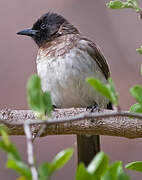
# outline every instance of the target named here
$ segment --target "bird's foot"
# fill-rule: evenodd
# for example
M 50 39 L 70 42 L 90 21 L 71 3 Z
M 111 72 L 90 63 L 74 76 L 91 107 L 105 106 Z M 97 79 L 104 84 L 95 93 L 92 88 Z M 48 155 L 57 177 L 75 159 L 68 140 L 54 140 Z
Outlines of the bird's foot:
M 56 111 L 54 110 L 58 107 L 56 105 L 52 105 L 53 112 L 54 111 Z
M 87 107 L 86 109 L 88 112 L 88 109 L 91 113 L 94 112 L 100 112 L 100 109 L 97 103 L 94 103 L 94 104 Z

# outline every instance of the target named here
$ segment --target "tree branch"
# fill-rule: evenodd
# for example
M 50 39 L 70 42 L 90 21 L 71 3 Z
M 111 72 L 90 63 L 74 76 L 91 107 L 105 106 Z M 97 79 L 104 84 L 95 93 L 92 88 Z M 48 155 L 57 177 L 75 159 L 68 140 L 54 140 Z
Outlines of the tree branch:
M 110 110 L 102 110 L 99 112 L 93 113 L 87 112 L 85 108 L 71 108 L 69 109 L 58 109 L 53 112 L 52 118 L 47 121 L 38 120 L 30 110 L 13 110 L 5 109 L 0 111 L 0 123 L 5 124 L 10 130 L 10 135 L 24 135 L 24 131 L 23 126 L 24 122 L 30 124 L 31 128 L 32 134 L 36 136 L 36 135 L 45 123 L 46 128 L 44 128 L 44 132 L 42 132 L 41 136 L 65 134 L 90 134 L 101 135 L 116 136 L 130 138 L 142 138 L 142 114 L 137 114 L 126 112 L 118 112 Z

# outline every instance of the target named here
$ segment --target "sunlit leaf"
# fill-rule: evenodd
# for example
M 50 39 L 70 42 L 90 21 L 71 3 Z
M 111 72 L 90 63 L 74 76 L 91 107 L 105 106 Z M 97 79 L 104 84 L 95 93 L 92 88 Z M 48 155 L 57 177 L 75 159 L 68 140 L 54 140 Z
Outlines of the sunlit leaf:
M 120 167 L 119 172 L 118 180 L 130 180 L 130 178 L 124 171 L 122 167 Z
M 30 170 L 26 164 L 21 161 L 17 161 L 16 159 L 9 158 L 7 162 L 7 163 L 6 167 L 12 169 L 16 171 L 22 176 L 23 176 L 28 180 L 32 180 L 32 178 Z
M 109 168 L 102 179 L 103 180 L 118 180 L 118 178 L 120 166 L 122 166 L 122 164 L 119 160 L 119 162 L 114 162 L 112 165 L 111 164 Z
M 74 150 L 72 148 L 68 148 L 68 149 L 62 151 L 57 154 L 51 163 L 45 163 L 41 164 L 38 170 L 39 174 L 39 179 L 42 180 L 48 180 L 53 173 L 61 168 L 69 161 L 73 154 Z
M 37 75 L 32 75 L 29 79 L 27 85 L 27 95 L 28 103 L 30 107 L 35 113 L 39 118 L 44 119 L 45 115 L 51 116 L 52 108 L 52 102 L 51 97 L 49 92 L 43 92 L 41 85 L 41 81 L 39 76 Z
M 15 180 L 27 180 L 25 177 L 21 176 L 20 177 Z
M 125 1 L 117 0 L 113 0 L 115 1 L 110 1 L 110 2 L 106 4 L 108 8 L 115 9 L 121 9 L 128 8 L 135 9 L 137 13 L 140 9 L 139 8 L 136 0 L 129 0 Z
M 131 94 L 142 107 L 142 86 L 136 85 L 134 86 L 131 88 L 130 87 L 130 92 Z
M 52 173 L 52 169 L 50 163 L 44 163 L 40 165 L 38 169 L 39 179 L 40 180 L 48 180 L 50 177 Z
M 21 159 L 18 149 L 15 147 L 16 146 L 11 143 L 10 145 L 7 146 L 7 144 L 6 146 L 3 140 L 1 140 L 0 143 L 0 148 L 1 148 L 10 155 L 14 158 L 18 160 L 22 160 Z
M 112 102 L 113 104 L 117 105 L 118 103 L 118 94 L 115 89 L 114 82 L 113 83 L 112 78 L 108 78 L 108 84 L 106 85 L 110 91 L 112 99 L 113 99 Z
M 27 93 L 28 103 L 31 109 L 36 112 L 43 113 L 44 115 L 44 110 L 43 95 L 41 88 L 41 83 L 40 79 L 37 75 L 33 75 L 29 78 L 27 86 Z
M 5 145 L 5 146 L 9 146 L 11 144 L 7 131 L 8 133 L 8 128 L 5 126 L 4 125 L 0 125 L 0 133 L 2 137 L 3 141 Z
M 97 178 L 99 179 L 104 175 L 107 170 L 108 166 L 108 157 L 105 153 L 101 152 L 97 154 L 94 158 L 89 165 L 87 169 L 88 172 L 92 174 Z
M 49 115 L 47 116 L 50 117 L 51 115 L 51 113 L 53 109 L 51 97 L 50 92 L 44 92 L 43 95 L 43 99 L 45 107 L 45 114 Z
M 112 101 L 112 98 L 110 94 L 109 90 L 104 83 L 103 84 L 100 80 L 93 78 L 87 78 L 87 82 L 93 87 L 100 93 L 105 96 L 110 100 Z
M 142 107 L 139 103 L 135 103 L 137 104 L 132 105 L 129 110 L 131 112 L 138 113 L 142 113 Z
M 142 172 L 142 161 L 138 161 L 136 162 L 132 162 L 127 164 L 125 167 L 126 168 L 130 170 L 139 171 L 137 172 Z
M 85 167 L 83 163 L 79 164 L 78 168 L 77 168 L 75 180 L 98 180 L 94 177 L 93 176 L 93 175 L 88 172 Z
M 117 161 L 113 163 L 112 163 L 102 179 L 103 180 L 129 180 L 129 176 L 128 178 L 127 174 L 125 174 L 123 170 L 122 163 L 121 161 Z
M 113 0 L 115 1 L 109 1 L 111 2 L 107 3 L 107 7 L 113 9 L 119 9 L 124 8 L 124 5 L 122 1 L 118 0 Z
M 118 97 L 117 93 L 114 88 L 114 85 L 111 78 L 108 79 L 108 84 L 105 84 L 99 80 L 95 78 L 87 78 L 86 81 L 96 90 L 108 99 L 115 105 L 118 105 Z
M 140 69 L 140 73 L 142 76 L 142 63 Z
M 66 149 L 58 153 L 53 160 L 51 164 L 52 166 L 52 172 L 56 171 L 61 168 L 69 161 L 73 154 L 74 150 L 71 148 L 67 148 L 69 149 Z
M 140 54 L 142 54 L 142 46 L 139 47 L 141 48 L 137 48 L 136 51 Z

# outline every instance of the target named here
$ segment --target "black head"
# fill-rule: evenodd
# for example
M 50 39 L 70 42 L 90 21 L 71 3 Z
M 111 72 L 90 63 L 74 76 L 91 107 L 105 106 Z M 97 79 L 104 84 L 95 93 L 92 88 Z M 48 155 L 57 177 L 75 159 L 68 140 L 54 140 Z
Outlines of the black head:
M 26 29 L 21 31 L 16 34 L 21 35 L 26 35 L 32 37 L 35 42 L 36 42 L 38 46 L 40 46 L 47 42 L 54 40 L 57 37 L 62 36 L 68 34 L 74 33 L 78 33 L 78 30 L 63 17 L 60 15 L 53 13 L 47 13 L 42 16 L 34 23 L 32 28 L 30 29 Z

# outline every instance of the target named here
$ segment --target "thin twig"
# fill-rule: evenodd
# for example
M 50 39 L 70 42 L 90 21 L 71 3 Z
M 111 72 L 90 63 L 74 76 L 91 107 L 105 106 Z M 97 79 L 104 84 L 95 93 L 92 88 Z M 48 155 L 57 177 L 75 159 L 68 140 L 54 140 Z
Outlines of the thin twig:
M 45 132 L 46 128 L 47 125 L 45 124 L 43 124 L 37 133 L 38 134 L 33 135 L 33 137 L 32 141 L 33 143 L 35 139 L 42 136 L 43 133 Z
M 27 149 L 28 163 L 31 170 L 32 178 L 32 180 L 38 180 L 38 175 L 34 160 L 34 150 L 32 140 L 32 136 L 29 125 L 26 123 L 24 123 L 24 131 L 26 136 L 27 144 Z

